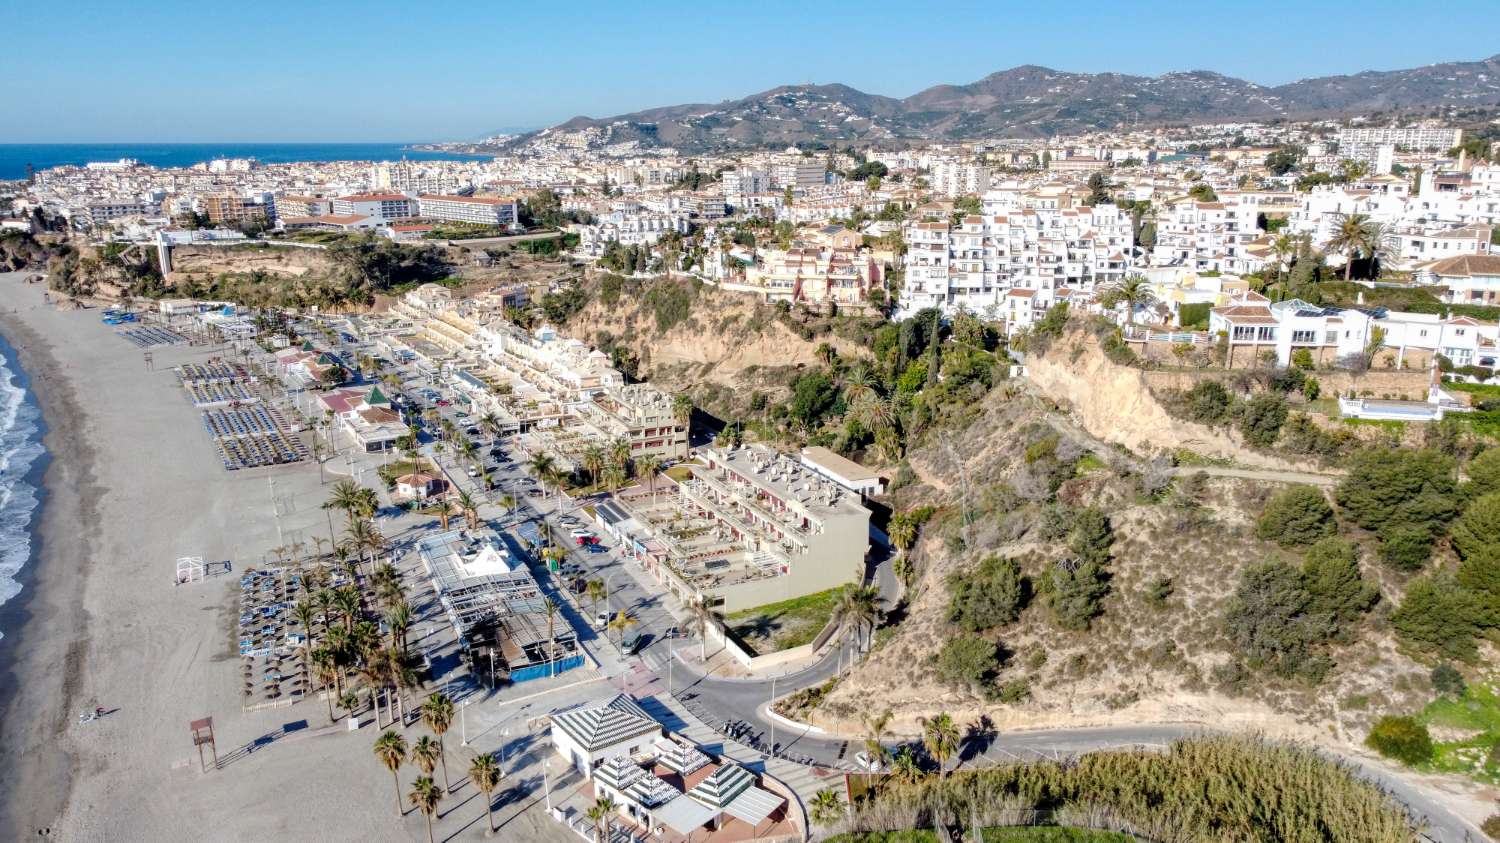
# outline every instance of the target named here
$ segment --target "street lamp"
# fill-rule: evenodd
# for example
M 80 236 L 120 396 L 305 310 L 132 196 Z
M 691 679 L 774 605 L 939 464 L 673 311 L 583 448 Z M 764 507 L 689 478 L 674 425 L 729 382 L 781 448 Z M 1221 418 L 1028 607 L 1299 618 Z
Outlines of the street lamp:
M 470 703 L 470 700 L 466 699 L 460 704 L 461 722 L 461 728 L 462 736 L 461 745 L 466 747 L 470 744 L 467 740 L 466 725 L 466 710 Z
M 508 728 L 502 729 L 502 741 L 500 746 L 502 767 L 505 763 L 505 748 L 508 738 L 509 732 Z

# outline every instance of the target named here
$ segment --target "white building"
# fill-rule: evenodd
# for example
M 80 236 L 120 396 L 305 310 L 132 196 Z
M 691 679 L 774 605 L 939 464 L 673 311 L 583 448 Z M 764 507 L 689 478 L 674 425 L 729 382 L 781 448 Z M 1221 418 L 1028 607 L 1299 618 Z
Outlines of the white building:
M 512 197 L 485 197 L 424 194 L 418 197 L 420 215 L 427 218 L 468 223 L 512 229 L 519 227 L 519 200 Z
M 332 202 L 333 215 L 343 217 L 360 216 L 383 222 L 416 216 L 416 201 L 404 194 L 396 193 L 373 193 L 369 194 L 355 194 L 337 197 Z

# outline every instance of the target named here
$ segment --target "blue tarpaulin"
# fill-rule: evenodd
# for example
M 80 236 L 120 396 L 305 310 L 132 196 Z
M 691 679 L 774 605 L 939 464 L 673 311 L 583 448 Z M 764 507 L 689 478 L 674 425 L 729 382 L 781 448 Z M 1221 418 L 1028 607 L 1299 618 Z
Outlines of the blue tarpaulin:
M 582 666 L 584 661 L 582 655 L 576 655 L 571 657 L 558 660 L 551 665 L 545 664 L 532 665 L 510 673 L 510 682 L 519 683 L 558 674 Z

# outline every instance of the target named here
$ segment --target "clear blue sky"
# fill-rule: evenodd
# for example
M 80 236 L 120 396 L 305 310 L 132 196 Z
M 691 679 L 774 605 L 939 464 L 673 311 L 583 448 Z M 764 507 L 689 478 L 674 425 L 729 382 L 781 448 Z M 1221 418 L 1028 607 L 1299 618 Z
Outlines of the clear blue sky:
M 307 0 L 301 3 L 81 2 L 6 0 L 0 61 L 0 142 L 441 140 L 474 138 L 504 127 L 541 127 L 576 115 L 605 116 L 661 105 L 735 98 L 782 84 L 842 82 L 871 93 L 903 97 L 936 83 L 968 83 L 994 71 L 1029 62 L 1072 71 L 1156 74 L 1173 70 L 1208 69 L 1270 85 L 1310 76 L 1483 58 L 1500 51 L 1493 0 L 1452 0 L 1437 18 L 1411 2 L 1261 2 L 1255 3 L 1095 2 L 777 2 L 446 2 Z

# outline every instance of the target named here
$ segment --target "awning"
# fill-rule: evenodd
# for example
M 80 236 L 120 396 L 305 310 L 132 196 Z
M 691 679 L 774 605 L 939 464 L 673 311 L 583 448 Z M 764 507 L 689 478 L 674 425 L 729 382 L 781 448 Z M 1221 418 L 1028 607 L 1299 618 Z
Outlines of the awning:
M 745 822 L 753 827 L 757 826 L 783 805 L 785 799 L 759 787 L 751 787 L 743 792 L 725 807 L 724 812 Z
M 678 797 L 651 812 L 655 821 L 668 827 L 678 834 L 687 835 L 709 822 L 716 815 L 713 810 L 684 795 Z

